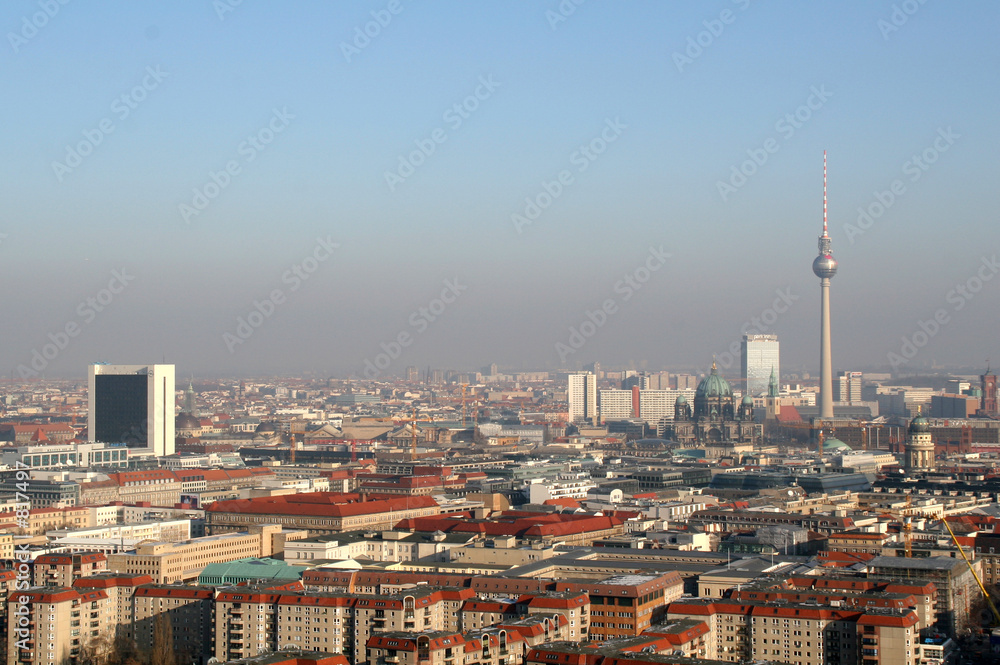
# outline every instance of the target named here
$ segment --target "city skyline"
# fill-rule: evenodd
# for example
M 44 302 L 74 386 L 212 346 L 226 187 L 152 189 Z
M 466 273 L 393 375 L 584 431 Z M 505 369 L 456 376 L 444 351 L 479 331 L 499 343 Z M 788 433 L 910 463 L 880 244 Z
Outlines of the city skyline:
M 746 332 L 779 335 L 785 372 L 817 372 L 815 282 L 802 256 L 821 220 L 818 155 L 830 151 L 830 233 L 843 266 L 833 298 L 833 370 L 877 368 L 908 372 L 935 365 L 982 368 L 993 354 L 997 229 L 990 224 L 994 89 L 988 73 L 1000 54 L 989 30 L 1000 10 L 989 2 L 899 10 L 894 4 L 762 4 L 741 0 L 709 6 L 669 7 L 640 2 L 625 10 L 596 3 L 533 6 L 383 3 L 164 7 L 113 3 L 101 7 L 63 6 L 37 22 L 38 2 L 13 2 L 0 9 L 7 44 L 0 79 L 10 92 L 3 172 L 6 210 L 0 217 L 0 254 L 10 274 L 1 368 L 5 378 L 84 376 L 91 362 L 170 362 L 185 376 L 311 374 L 362 378 L 402 376 L 407 366 L 475 368 L 491 361 L 509 369 L 577 369 L 597 359 L 609 367 L 707 369 L 717 356 L 723 375 L 739 377 L 739 342 Z

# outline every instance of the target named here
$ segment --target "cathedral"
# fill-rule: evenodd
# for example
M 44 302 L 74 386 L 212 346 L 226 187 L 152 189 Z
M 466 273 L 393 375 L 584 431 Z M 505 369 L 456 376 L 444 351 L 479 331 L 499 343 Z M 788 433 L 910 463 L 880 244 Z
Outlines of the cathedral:
M 737 408 L 729 382 L 719 375 L 714 361 L 710 374 L 700 382 L 696 391 L 693 409 L 682 394 L 675 403 L 674 417 L 666 431 L 666 437 L 677 441 L 683 445 L 692 445 L 724 442 L 751 443 L 756 440 L 759 427 L 753 420 L 753 400 L 749 395 L 745 396 Z

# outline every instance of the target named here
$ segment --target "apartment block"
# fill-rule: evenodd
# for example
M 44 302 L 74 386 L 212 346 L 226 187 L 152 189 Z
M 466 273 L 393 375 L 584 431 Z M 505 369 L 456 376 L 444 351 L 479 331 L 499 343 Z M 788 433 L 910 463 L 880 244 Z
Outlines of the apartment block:
M 393 594 L 366 596 L 348 592 L 306 592 L 284 589 L 247 587 L 220 591 L 216 600 L 215 657 L 224 660 L 246 657 L 266 649 L 275 650 L 287 646 L 345 653 L 354 664 L 367 661 L 366 642 L 373 633 L 384 631 L 418 632 L 432 630 L 455 629 L 461 603 L 476 594 L 470 590 L 447 590 L 424 587 Z
M 871 608 L 861 610 L 825 607 L 809 603 L 772 603 L 738 600 L 689 599 L 671 603 L 667 613 L 670 618 L 704 621 L 709 627 L 711 635 L 706 645 L 706 657 L 731 662 L 764 659 L 796 665 L 825 665 L 833 661 L 846 665 L 878 665 L 892 663 L 899 665 L 917 665 L 919 661 L 919 618 L 915 610 Z
M 215 598 L 215 616 L 213 636 L 213 656 L 223 662 L 254 656 L 266 651 L 276 651 L 279 647 L 277 640 L 277 603 L 283 590 L 301 589 L 301 585 L 293 584 L 280 587 L 248 586 L 244 588 L 220 591 Z
M 982 596 L 974 575 L 962 558 L 942 556 L 923 558 L 912 558 L 892 556 L 880 556 L 868 562 L 868 579 L 890 581 L 906 585 L 916 585 L 933 583 L 937 590 L 935 605 L 938 628 L 947 635 L 954 636 L 969 628 L 978 627 L 978 618 L 972 616 L 971 608 Z M 971 562 L 977 571 L 976 575 L 981 575 L 981 561 Z
M 7 599 L 7 665 L 61 665 L 79 655 L 81 647 L 98 641 L 104 629 L 111 621 L 107 594 L 102 590 L 84 590 L 80 592 L 72 588 L 60 587 L 42 587 L 14 593 Z M 20 620 L 27 617 L 27 626 Z
M 87 591 L 98 590 L 103 591 L 107 596 L 109 624 L 106 629 L 114 631 L 112 637 L 120 637 L 128 639 L 133 639 L 132 631 L 134 614 L 133 607 L 133 598 L 138 587 L 152 582 L 151 578 L 147 575 L 128 576 L 105 572 L 75 580 L 73 587 L 80 593 Z
M 107 569 L 108 565 L 107 558 L 103 553 L 95 552 L 88 553 L 64 554 L 53 554 L 41 555 L 35 559 L 32 572 L 32 582 L 34 586 L 47 586 L 70 587 L 79 578 L 93 575 Z
M 367 643 L 370 665 L 463 665 L 470 662 L 479 665 L 522 665 L 524 652 L 521 648 L 523 641 L 517 633 L 511 634 L 503 630 L 478 634 L 465 634 L 447 631 L 430 631 L 418 635 L 402 632 L 386 632 L 370 637 Z
M 215 629 L 213 624 L 214 608 L 213 590 L 207 587 L 149 584 L 144 584 L 135 588 L 132 599 L 132 617 L 129 623 L 130 635 L 140 650 L 148 651 L 153 648 L 157 622 L 172 635 L 173 649 L 179 663 L 188 663 L 197 661 L 213 652 Z

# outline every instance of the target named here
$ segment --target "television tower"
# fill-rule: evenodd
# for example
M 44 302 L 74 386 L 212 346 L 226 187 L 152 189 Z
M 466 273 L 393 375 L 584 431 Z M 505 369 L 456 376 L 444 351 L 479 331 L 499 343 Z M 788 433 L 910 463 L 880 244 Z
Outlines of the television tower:
M 828 234 L 827 203 L 827 173 L 826 150 L 823 154 L 823 232 L 818 241 L 819 254 L 812 263 L 813 272 L 821 279 L 821 315 L 819 419 L 832 419 L 834 415 L 833 407 L 832 374 L 831 327 L 830 316 L 830 280 L 837 272 L 838 264 L 832 255 L 831 240 Z

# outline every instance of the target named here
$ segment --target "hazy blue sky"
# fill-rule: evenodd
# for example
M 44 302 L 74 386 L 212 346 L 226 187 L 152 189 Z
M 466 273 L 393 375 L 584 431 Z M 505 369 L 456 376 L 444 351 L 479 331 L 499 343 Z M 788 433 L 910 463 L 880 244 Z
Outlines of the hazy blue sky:
M 908 365 L 982 363 L 994 353 L 1000 290 L 996 202 L 1000 7 L 994 2 L 685 2 L 367 2 L 81 2 L 11 0 L 0 5 L 0 123 L 0 251 L 4 280 L 2 366 L 8 376 L 33 363 L 47 375 L 83 375 L 89 362 L 175 362 L 180 375 L 286 372 L 361 373 L 393 339 L 408 342 L 385 371 L 398 374 L 406 365 L 475 368 L 495 361 L 505 368 L 572 367 L 598 359 L 603 365 L 704 366 L 739 339 L 741 324 L 764 314 L 781 338 L 784 370 L 818 366 L 818 281 L 810 271 L 822 218 L 822 150 L 829 151 L 829 224 L 840 272 L 832 283 L 834 368 L 884 365 L 906 337 L 921 345 Z M 570 334 L 606 303 L 607 313 L 587 339 Z M 792 304 L 775 318 L 766 312 L 781 291 Z M 858 209 L 882 206 L 882 216 L 858 226 Z M 638 291 L 622 281 L 626 275 L 648 279 Z M 951 292 L 972 278 L 974 293 Z M 926 151 L 932 165 L 911 162 Z

